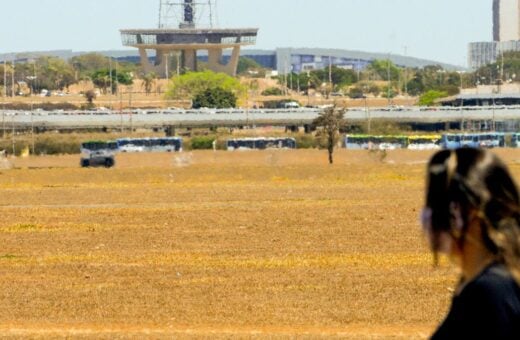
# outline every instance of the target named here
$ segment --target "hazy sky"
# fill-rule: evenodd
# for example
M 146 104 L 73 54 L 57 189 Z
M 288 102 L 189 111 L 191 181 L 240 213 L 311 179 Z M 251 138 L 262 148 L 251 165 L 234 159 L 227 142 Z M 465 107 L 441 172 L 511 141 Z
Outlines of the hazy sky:
M 387 53 L 404 54 L 406 46 L 408 55 L 461 65 L 466 64 L 468 43 L 474 41 L 486 41 L 492 39 L 492 0 L 218 0 L 218 21 L 220 27 L 259 27 L 260 31 L 256 48 L 271 49 L 278 47 L 315 47 L 348 49 Z M 152 28 L 157 27 L 159 0 L 17 0 L 13 1 L 1 0 L 0 41 L 0 53 L 65 49 L 80 51 L 122 49 L 119 33 L 120 28 Z

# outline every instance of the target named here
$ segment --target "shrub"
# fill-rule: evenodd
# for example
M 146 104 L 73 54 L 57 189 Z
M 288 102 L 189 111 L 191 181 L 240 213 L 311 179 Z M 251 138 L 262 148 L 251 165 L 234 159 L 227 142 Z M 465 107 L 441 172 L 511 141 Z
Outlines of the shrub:
M 353 99 L 357 99 L 365 97 L 364 96 L 363 89 L 359 87 L 353 87 L 349 89 L 348 96 Z
M 434 105 L 436 100 L 448 96 L 448 93 L 443 91 L 430 90 L 422 95 L 419 100 L 419 105 L 424 106 L 430 106 Z
M 262 91 L 261 95 L 264 96 L 280 96 L 283 94 L 281 89 L 277 87 L 270 87 L 263 91 Z
M 193 108 L 203 108 L 203 107 L 220 109 L 225 108 L 232 108 L 236 107 L 237 98 L 233 92 L 224 89 L 219 87 L 214 88 L 209 88 L 198 94 L 194 97 L 193 102 Z
M 319 140 L 314 137 L 313 135 L 309 134 L 305 134 L 303 135 L 298 135 L 293 137 L 296 139 L 297 148 L 300 149 L 308 149 L 319 148 L 320 146 Z
M 209 150 L 213 148 L 213 143 L 216 139 L 215 137 L 211 136 L 199 136 L 197 137 L 193 137 L 190 142 L 191 149 L 194 150 Z

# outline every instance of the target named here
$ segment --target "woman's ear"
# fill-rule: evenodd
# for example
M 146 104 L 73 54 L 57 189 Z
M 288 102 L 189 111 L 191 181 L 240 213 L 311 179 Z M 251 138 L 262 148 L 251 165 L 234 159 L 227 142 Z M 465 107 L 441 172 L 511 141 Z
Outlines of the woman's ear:
M 460 204 L 461 203 L 451 202 L 450 205 L 450 213 L 454 221 L 454 225 L 455 231 L 461 233 L 464 227 L 464 220 L 462 216 L 462 210 Z

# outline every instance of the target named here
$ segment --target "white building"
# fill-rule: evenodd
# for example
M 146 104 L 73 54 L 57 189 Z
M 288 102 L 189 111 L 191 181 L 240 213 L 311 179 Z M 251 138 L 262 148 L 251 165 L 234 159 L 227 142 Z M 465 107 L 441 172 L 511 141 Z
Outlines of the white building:
M 494 26 L 493 30 L 494 36 L 494 40 L 503 42 L 506 41 L 515 41 L 520 40 L 520 0 L 494 0 L 493 5 L 493 22 Z

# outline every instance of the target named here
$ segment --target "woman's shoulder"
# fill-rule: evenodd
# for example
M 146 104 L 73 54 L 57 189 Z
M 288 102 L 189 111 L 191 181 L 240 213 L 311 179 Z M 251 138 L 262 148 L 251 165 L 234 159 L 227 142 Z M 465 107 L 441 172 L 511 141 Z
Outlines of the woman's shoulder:
M 506 300 L 510 302 L 516 303 L 520 311 L 520 287 L 507 267 L 504 264 L 496 263 L 489 266 L 478 276 L 463 289 L 460 295 L 461 299 L 470 298 L 478 298 L 479 301 L 487 301 L 490 303 Z

